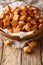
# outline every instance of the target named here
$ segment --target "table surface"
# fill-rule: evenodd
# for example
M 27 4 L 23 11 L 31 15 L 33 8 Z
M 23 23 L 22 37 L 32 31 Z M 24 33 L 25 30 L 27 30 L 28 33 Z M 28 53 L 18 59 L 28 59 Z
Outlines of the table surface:
M 40 39 L 40 42 L 38 39 L 38 45 L 36 49 L 34 49 L 34 51 L 30 54 L 28 54 L 24 53 L 22 49 L 17 49 L 13 48 L 10 46 L 5 46 L 2 40 L 0 38 L 0 65 L 43 65 L 43 39 Z

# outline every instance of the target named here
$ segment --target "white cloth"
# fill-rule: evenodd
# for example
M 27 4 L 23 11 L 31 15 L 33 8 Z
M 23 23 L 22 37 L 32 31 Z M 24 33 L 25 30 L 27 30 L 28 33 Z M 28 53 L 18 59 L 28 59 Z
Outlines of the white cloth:
M 38 7 L 43 10 L 43 0 L 22 0 L 29 5 L 32 5 Z

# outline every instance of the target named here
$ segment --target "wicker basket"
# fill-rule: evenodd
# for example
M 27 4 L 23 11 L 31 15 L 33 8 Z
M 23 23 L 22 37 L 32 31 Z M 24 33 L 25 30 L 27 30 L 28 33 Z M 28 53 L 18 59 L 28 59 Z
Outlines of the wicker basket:
M 21 36 L 11 36 L 11 35 L 6 33 L 1 30 L 0 29 L 0 34 L 8 38 L 14 39 L 17 40 L 24 40 L 28 39 L 33 38 L 39 35 L 43 32 L 43 29 L 39 30 L 38 30 L 33 33 L 34 34 L 27 35 L 22 38 L 19 37 Z

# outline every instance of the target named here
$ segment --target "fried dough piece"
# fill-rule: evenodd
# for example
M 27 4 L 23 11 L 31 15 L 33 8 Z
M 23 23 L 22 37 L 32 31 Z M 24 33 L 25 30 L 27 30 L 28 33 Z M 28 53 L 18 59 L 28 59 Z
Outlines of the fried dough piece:
M 19 21 L 20 26 L 21 25 L 25 25 L 25 22 L 23 21 Z
M 13 13 L 9 13 L 10 17 L 11 20 L 13 17 Z
M 33 11 L 38 9 L 35 7 L 30 7 L 30 11 Z
M 32 18 L 31 17 L 27 17 L 27 20 L 25 21 L 30 22 Z
M 3 19 L 5 15 L 4 14 L 0 14 L 0 19 Z
M 38 13 L 34 15 L 34 18 L 39 19 L 40 17 L 40 15 Z
M 27 23 L 25 29 L 28 33 L 30 30 L 30 28 L 31 24 L 29 23 Z
M 33 26 L 34 24 L 35 26 L 36 22 L 35 20 L 31 20 L 30 22 Z
M 39 24 L 39 29 L 43 29 L 43 23 L 41 24 Z
M 22 6 L 19 8 L 23 11 L 28 11 L 28 10 L 27 6 Z
M 31 30 L 37 30 L 38 26 L 36 25 L 35 25 L 31 27 Z
M 18 24 L 17 20 L 16 22 L 14 21 L 12 21 L 11 24 L 13 27 L 16 27 Z
M 17 15 L 20 13 L 15 11 L 13 11 L 15 12 L 12 14 Z
M 26 26 L 25 24 L 21 29 L 23 32 L 25 30 Z
M 39 19 L 39 22 L 42 23 L 43 23 L 43 18 Z
M 27 15 L 27 12 L 26 11 L 22 11 L 21 10 L 20 15 Z
M 7 14 L 3 20 L 8 21 L 10 21 L 10 16 L 8 15 Z
M 22 25 L 20 24 L 16 27 L 18 28 L 22 28 Z
M 20 32 L 20 28 L 13 28 L 13 32 L 16 33 Z
M 19 20 L 24 21 L 26 20 L 27 16 L 25 15 L 21 15 L 19 19 Z
M 31 17 L 34 17 L 34 15 L 32 11 L 28 11 L 28 15 Z
M 4 13 L 7 14 L 10 12 L 11 12 L 11 10 L 10 6 L 6 6 L 4 9 Z
M 27 6 L 28 9 L 30 9 L 30 6 Z
M 27 46 L 23 48 L 24 52 L 27 53 L 31 53 L 32 50 L 31 49 L 29 46 Z
M 20 12 L 20 7 L 15 7 L 12 12 L 14 13 L 15 12 Z
M 13 18 L 14 21 L 18 21 L 19 17 L 19 15 L 14 15 Z
M 4 21 L 3 24 L 4 22 L 4 26 L 5 28 L 10 26 L 10 21 Z
M 13 42 L 9 40 L 5 40 L 4 43 L 6 45 L 11 45 L 12 43 Z
M 32 41 L 28 44 L 31 48 L 32 49 L 37 46 L 37 43 L 34 41 Z

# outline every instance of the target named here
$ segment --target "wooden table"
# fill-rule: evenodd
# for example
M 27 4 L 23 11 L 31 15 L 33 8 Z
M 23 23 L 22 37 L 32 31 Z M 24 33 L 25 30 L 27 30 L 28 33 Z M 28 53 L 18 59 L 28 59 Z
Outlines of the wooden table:
M 28 54 L 24 53 L 22 49 L 17 49 L 13 48 L 10 46 L 5 46 L 2 40 L 0 38 L 0 65 L 43 65 L 43 39 L 40 39 L 40 41 L 38 41 L 39 44 L 37 48 L 33 50 L 35 51 L 30 54 Z

